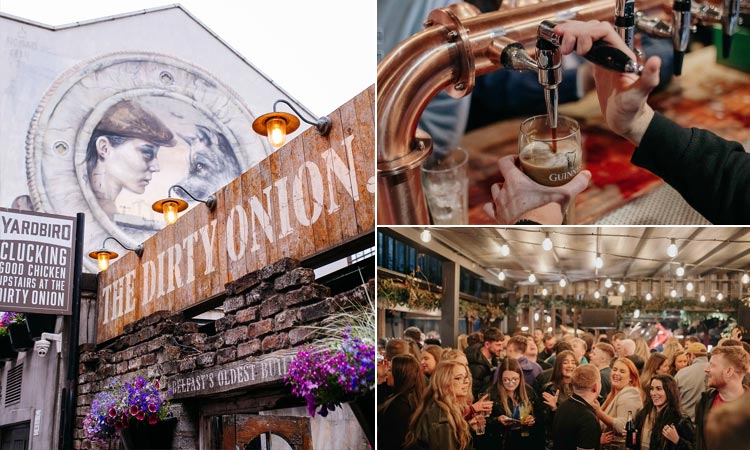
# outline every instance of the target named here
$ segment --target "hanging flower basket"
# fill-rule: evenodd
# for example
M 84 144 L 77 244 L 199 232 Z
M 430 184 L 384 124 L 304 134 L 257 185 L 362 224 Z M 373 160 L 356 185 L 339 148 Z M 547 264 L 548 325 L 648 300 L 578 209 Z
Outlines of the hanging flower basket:
M 177 422 L 177 417 L 172 417 L 160 421 L 150 426 L 147 421 L 133 422 L 132 420 L 130 426 L 121 430 L 120 435 L 121 441 L 125 450 L 171 450 Z
M 9 324 L 8 329 L 10 339 L 13 349 L 19 352 L 24 352 L 30 350 L 34 347 L 34 343 L 29 333 L 25 323 L 16 323 L 18 322 Z
M 4 335 L 0 335 L 0 361 L 10 361 L 16 358 L 17 352 L 13 348 L 11 344 L 10 337 L 6 334 Z
M 138 375 L 133 381 L 124 383 L 117 377 L 111 378 L 101 391 L 94 396 L 90 410 L 84 419 L 83 426 L 87 439 L 103 446 L 108 446 L 111 438 L 119 434 L 125 449 L 129 450 L 142 449 L 171 449 L 177 418 L 169 416 L 169 403 L 165 400 L 166 393 L 162 391 L 158 380 L 149 381 Z
M 57 317 L 56 315 L 40 314 L 26 314 L 25 319 L 27 328 L 32 340 L 36 341 L 40 339 L 43 332 L 54 333 Z

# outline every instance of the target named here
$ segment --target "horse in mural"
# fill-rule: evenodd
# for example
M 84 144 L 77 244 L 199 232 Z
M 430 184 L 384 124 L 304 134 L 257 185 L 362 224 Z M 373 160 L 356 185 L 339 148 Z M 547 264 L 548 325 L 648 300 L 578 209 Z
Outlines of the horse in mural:
M 189 146 L 189 170 L 187 176 L 177 184 L 181 185 L 196 198 L 204 199 L 232 181 L 241 174 L 241 167 L 230 143 L 222 133 L 201 125 L 196 125 L 196 134 L 192 136 L 179 135 Z M 178 195 L 183 193 L 177 189 Z

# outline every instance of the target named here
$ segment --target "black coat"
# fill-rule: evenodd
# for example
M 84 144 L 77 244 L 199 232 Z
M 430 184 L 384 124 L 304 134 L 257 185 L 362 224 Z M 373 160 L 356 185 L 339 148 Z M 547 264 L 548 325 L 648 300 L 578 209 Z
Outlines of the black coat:
M 476 401 L 479 397 L 479 393 L 484 391 L 491 385 L 494 372 L 498 362 L 494 356 L 490 362 L 481 352 L 482 343 L 478 343 L 467 348 L 465 352 L 472 378 L 472 392 Z
M 670 409 L 665 411 L 662 417 L 657 417 L 652 427 L 650 439 L 649 449 L 654 450 L 695 450 L 695 429 L 691 420 L 687 415 L 677 413 L 676 411 Z M 641 409 L 636 416 L 635 424 L 637 431 L 636 437 L 637 443 L 636 448 L 641 449 L 642 435 L 643 425 L 646 419 L 646 413 L 645 409 Z M 680 438 L 676 445 L 662 435 L 662 430 L 665 425 L 674 425 Z
M 499 422 L 498 418 L 502 415 L 511 416 L 505 412 L 500 397 L 497 384 L 493 384 L 487 391 L 490 395 L 489 400 L 493 401 L 493 408 L 491 414 L 487 418 L 486 432 L 484 436 L 477 436 L 475 446 L 476 450 L 514 450 L 518 449 L 531 450 L 542 450 L 544 446 L 544 422 L 542 418 L 536 393 L 530 386 L 526 385 L 526 393 L 532 408 L 531 414 L 535 419 L 535 426 L 523 430 L 517 426 L 506 427 Z M 522 436 L 522 431 L 528 432 L 528 436 Z

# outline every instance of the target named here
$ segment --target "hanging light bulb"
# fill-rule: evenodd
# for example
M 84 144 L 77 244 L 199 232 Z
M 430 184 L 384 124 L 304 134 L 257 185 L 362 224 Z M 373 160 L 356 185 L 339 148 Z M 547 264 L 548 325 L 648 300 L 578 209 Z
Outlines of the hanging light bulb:
M 545 288 L 543 288 L 542 291 L 542 296 L 547 296 L 548 294 L 548 290 Z M 537 319 L 539 318 L 535 319 L 535 320 L 539 320 Z M 537 315 L 538 317 L 538 314 Z
M 706 299 L 705 295 L 701 295 L 700 298 L 700 302 L 705 302 L 706 300 Z
M 505 275 L 504 270 L 501 270 L 498 274 L 498 278 L 500 281 L 504 281 L 506 278 L 506 273 Z
M 537 322 L 539 321 L 539 317 L 540 317 L 538 312 L 535 312 L 534 315 L 534 321 Z
M 564 277 L 560 279 L 559 284 L 562 288 L 566 287 L 567 283 L 566 279 Z
M 507 243 L 503 243 L 500 248 L 501 255 L 504 257 L 506 257 L 509 255 L 510 251 L 509 246 L 508 247 Z
M 692 282 L 688 282 L 686 286 L 686 288 L 688 292 L 692 292 L 694 290 L 694 286 Z
M 626 289 L 624 284 L 620 284 L 618 288 L 618 290 L 621 294 L 625 292 Z
M 421 232 L 420 237 L 423 243 L 429 243 L 431 240 L 431 233 L 429 229 L 426 228 Z
M 670 292 L 670 296 L 673 298 L 676 298 L 677 296 L 677 291 L 674 289 L 673 288 Z
M 651 293 L 647 293 L 645 296 L 646 301 L 651 301 L 652 299 L 652 295 Z
M 745 272 L 742 276 L 741 280 L 743 284 L 748 284 L 750 281 L 750 276 L 746 273 Z
M 611 288 L 612 286 L 612 282 L 610 278 L 607 278 L 604 284 L 606 288 Z
M 600 254 L 598 252 L 594 260 L 594 264 L 597 269 L 601 269 L 603 266 L 603 260 Z
M 534 274 L 532 273 L 531 273 L 528 278 L 528 280 L 530 283 L 534 283 L 536 282 L 536 278 Z
M 551 323 L 552 319 L 551 316 L 546 316 L 546 318 L 545 319 L 548 324 Z
M 676 270 L 676 274 L 679 278 L 680 277 L 684 276 L 685 272 L 685 269 L 683 265 L 680 265 Z
M 639 309 L 635 309 L 633 313 L 633 317 L 636 318 L 636 319 L 640 317 L 640 311 Z
M 543 249 L 546 251 L 551 251 L 553 247 L 553 244 L 549 236 L 549 233 L 546 233 L 545 239 L 543 240 L 542 245 Z
M 723 300 L 723 295 L 720 291 L 715 298 L 719 301 Z
M 595 299 L 599 299 L 601 295 L 599 291 L 597 289 L 594 293 L 594 297 Z
M 676 245 L 675 240 L 673 237 L 670 242 L 670 244 L 667 248 L 667 255 L 672 258 L 676 257 L 678 253 L 678 249 Z

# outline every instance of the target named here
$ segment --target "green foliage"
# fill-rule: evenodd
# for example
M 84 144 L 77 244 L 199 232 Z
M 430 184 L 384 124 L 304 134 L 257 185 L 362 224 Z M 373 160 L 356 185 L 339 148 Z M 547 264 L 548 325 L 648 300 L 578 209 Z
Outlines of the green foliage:
M 435 310 L 440 309 L 441 295 L 430 291 L 421 287 L 419 279 L 413 273 L 405 276 L 403 282 L 393 279 L 379 278 L 377 296 L 380 301 L 385 300 L 387 307 L 392 308 L 396 306 L 405 306 L 412 309 L 431 310 Z

